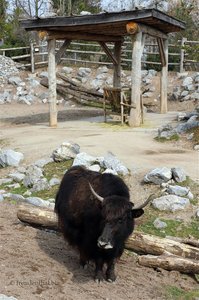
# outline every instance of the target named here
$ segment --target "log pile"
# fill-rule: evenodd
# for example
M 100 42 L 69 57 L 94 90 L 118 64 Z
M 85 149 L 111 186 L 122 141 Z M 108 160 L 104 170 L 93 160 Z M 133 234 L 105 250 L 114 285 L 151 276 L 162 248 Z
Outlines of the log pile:
M 91 105 L 97 104 L 97 105 L 102 107 L 103 101 L 103 95 L 100 93 L 94 90 L 86 88 L 82 86 L 73 80 L 70 79 L 66 76 L 61 73 L 57 72 L 57 77 L 63 80 L 63 83 L 57 83 L 57 92 L 65 97 L 69 99 L 69 96 L 71 96 L 71 99 L 76 102 L 80 104 Z M 43 78 L 40 82 L 43 86 L 48 87 L 48 80 L 47 78 Z
M 192 274 L 199 274 L 199 249 L 198 245 L 199 241 L 195 240 L 187 242 L 186 238 L 183 243 L 183 239 L 163 238 L 159 237 L 141 233 L 135 231 L 129 238 L 126 243 L 125 248 L 133 251 L 139 254 L 138 261 L 140 265 L 155 268 L 162 268 L 168 270 L 176 270 L 183 273 Z M 59 230 L 57 220 L 55 213 L 51 210 L 45 208 L 37 207 L 29 205 L 20 205 L 17 214 L 18 219 L 23 222 L 27 223 L 34 226 L 53 229 L 54 230 Z

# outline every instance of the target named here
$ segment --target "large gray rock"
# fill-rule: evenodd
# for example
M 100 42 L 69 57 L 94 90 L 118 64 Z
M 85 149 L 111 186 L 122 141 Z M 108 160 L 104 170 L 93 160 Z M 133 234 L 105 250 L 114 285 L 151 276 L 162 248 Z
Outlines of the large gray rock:
M 33 164 L 40 168 L 42 168 L 49 163 L 53 162 L 53 159 L 52 158 L 48 158 L 46 159 L 42 159 L 38 160 Z
M 169 185 L 168 186 L 166 189 L 166 192 L 170 194 L 172 194 L 183 197 L 188 197 L 189 199 L 193 199 L 193 194 L 191 193 L 189 188 L 176 185 L 175 186 Z
M 18 194 L 16 194 L 10 193 L 9 196 L 10 199 L 15 201 L 24 202 L 25 200 L 25 199 L 22 195 Z
M 160 218 L 156 218 L 154 222 L 153 223 L 154 227 L 157 229 L 162 229 L 167 227 L 167 224 L 159 219 Z
M 67 160 L 69 160 L 76 157 L 76 156 L 80 151 L 80 146 L 77 144 L 69 142 L 65 142 L 61 144 L 61 145 L 58 149 L 54 150 L 52 154 L 53 159 L 55 162 L 59 162 Z
M 89 68 L 80 67 L 77 74 L 78 75 L 81 77 L 86 77 L 90 75 L 91 71 L 91 69 Z
M 25 175 L 25 174 L 17 172 L 13 173 L 10 173 L 9 176 L 11 178 L 16 182 L 20 182 L 24 179 Z
M 159 185 L 165 182 L 168 182 L 172 177 L 172 173 L 170 168 L 164 167 L 162 168 L 158 168 L 154 169 L 147 174 L 146 174 L 144 178 L 144 182 L 149 183 L 153 183 Z
M 0 294 L 0 300 L 16 300 L 18 299 L 12 296 L 7 296 L 3 294 Z
M 59 185 L 61 181 L 60 179 L 56 178 L 52 178 L 49 182 L 50 186 Z
M 161 211 L 168 211 L 173 212 L 179 210 L 183 210 L 190 205 L 190 203 L 189 199 L 180 197 L 175 195 L 167 195 L 159 198 L 154 199 L 152 202 L 152 206 L 157 209 Z
M 46 178 L 40 178 L 38 181 L 33 184 L 33 186 L 30 191 L 33 192 L 37 192 L 45 190 L 49 190 L 50 188 L 50 186 Z
M 177 182 L 180 183 L 178 182 L 182 182 L 186 180 L 186 175 L 185 171 L 181 168 L 180 167 L 176 167 L 171 169 L 172 174 L 172 178 Z
M 0 166 L 4 167 L 9 166 L 18 166 L 20 162 L 24 159 L 24 155 L 22 153 L 14 151 L 10 149 L 6 150 L 0 150 Z
M 108 169 L 111 169 L 116 172 L 120 175 L 126 176 L 125 175 L 129 174 L 129 171 L 126 166 L 124 166 L 121 162 L 115 155 L 110 152 L 108 152 L 104 157 L 103 166 Z
M 28 197 L 27 199 L 26 197 L 26 202 L 32 205 L 37 206 L 44 207 L 53 208 L 54 206 L 54 204 L 46 200 L 44 200 L 38 197 Z
M 35 183 L 37 183 L 38 180 L 43 177 L 43 173 L 41 168 L 40 168 L 36 166 L 32 165 L 28 167 L 26 171 L 25 178 L 24 176 L 23 182 L 24 186 L 28 187 L 32 187 Z
M 17 85 L 17 86 L 21 85 L 23 81 L 22 80 L 19 76 L 11 76 L 13 77 L 9 77 L 8 81 L 10 84 Z
M 82 153 L 77 154 L 73 162 L 73 166 L 77 166 L 80 165 L 84 166 L 88 168 L 93 164 L 96 162 L 97 158 L 88 154 L 84 152 L 80 152 Z

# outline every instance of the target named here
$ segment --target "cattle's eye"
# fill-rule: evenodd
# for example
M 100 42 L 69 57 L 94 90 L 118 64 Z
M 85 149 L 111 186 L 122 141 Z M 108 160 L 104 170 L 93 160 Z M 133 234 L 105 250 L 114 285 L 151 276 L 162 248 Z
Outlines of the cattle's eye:
M 121 224 L 123 221 L 122 217 L 121 219 L 120 217 L 118 220 L 118 224 L 119 222 Z

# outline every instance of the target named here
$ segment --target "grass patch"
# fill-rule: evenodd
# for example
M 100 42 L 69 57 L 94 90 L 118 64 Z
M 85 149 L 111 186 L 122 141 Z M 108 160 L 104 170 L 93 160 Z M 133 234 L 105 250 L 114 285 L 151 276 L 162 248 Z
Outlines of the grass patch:
M 197 127 L 187 130 L 187 133 L 191 134 L 191 133 L 195 134 L 193 136 L 193 139 L 192 140 L 195 145 L 198 144 L 199 144 L 199 127 Z
M 158 137 L 158 136 L 154 138 L 155 140 L 162 143 L 170 141 L 178 141 L 180 138 L 178 134 L 173 134 L 172 136 L 168 138 L 162 137 Z
M 0 139 L 0 147 L 4 147 L 9 145 L 7 144 L 9 144 L 7 139 Z
M 190 235 L 196 238 L 197 240 L 198 236 L 198 233 L 199 221 L 195 220 L 193 220 L 187 223 L 185 223 L 181 221 L 176 220 L 168 219 L 166 214 L 164 213 L 166 212 L 160 212 L 151 208 L 147 210 L 146 211 L 142 219 L 142 224 L 138 225 L 137 226 L 137 230 L 147 234 L 150 234 L 162 237 L 170 236 L 174 236 L 178 237 L 185 238 Z M 159 229 L 155 228 L 153 224 L 156 218 L 160 218 L 159 219 L 167 224 L 167 228 Z
M 73 160 L 67 160 L 67 161 L 55 163 L 55 162 L 48 163 L 48 164 L 44 166 L 44 170 L 43 172 L 45 177 L 49 180 L 53 177 L 57 177 L 61 179 L 63 176 L 66 170 L 68 169 L 72 166 Z
M 198 297 L 199 297 L 199 289 L 190 291 L 184 291 L 183 289 L 175 287 L 176 286 L 170 286 L 166 288 L 166 295 L 168 300 L 192 300 Z

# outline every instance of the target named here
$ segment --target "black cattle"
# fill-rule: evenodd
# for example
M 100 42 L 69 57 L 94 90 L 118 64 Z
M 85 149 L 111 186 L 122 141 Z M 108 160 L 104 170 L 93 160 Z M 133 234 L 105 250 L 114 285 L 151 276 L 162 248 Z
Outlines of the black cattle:
M 116 259 L 122 255 L 125 242 L 134 229 L 134 218 L 138 218 L 144 213 L 143 208 L 149 201 L 148 200 L 138 208 L 134 208 L 133 204 L 130 200 L 129 190 L 127 186 L 121 178 L 112 174 L 103 174 L 85 169 L 84 167 L 76 166 L 68 170 L 63 177 L 59 190 L 56 197 L 55 210 L 58 216 L 59 225 L 65 238 L 70 244 L 78 249 L 80 254 L 80 262 L 83 267 L 90 260 L 94 261 L 96 266 L 95 273 L 95 279 L 99 281 L 103 280 L 103 265 L 107 264 L 106 275 L 107 281 L 115 281 L 116 278 L 114 269 Z

